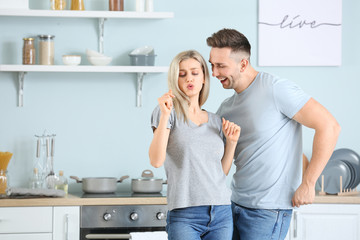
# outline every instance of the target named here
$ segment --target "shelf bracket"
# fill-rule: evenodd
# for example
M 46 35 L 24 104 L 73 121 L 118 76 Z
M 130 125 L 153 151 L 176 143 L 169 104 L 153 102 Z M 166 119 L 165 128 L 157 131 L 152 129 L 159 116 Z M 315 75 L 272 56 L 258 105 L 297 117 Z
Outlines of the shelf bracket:
M 18 91 L 18 107 L 23 107 L 23 101 L 24 85 L 24 75 L 27 73 L 25 72 L 18 72 L 18 86 L 19 84 Z
M 100 18 L 98 19 L 99 31 L 99 51 L 102 55 L 104 52 L 104 23 L 106 19 L 107 18 Z
M 142 93 L 142 87 L 144 75 L 147 74 L 143 72 L 139 72 L 138 74 L 137 72 L 137 98 L 136 107 L 141 107 L 142 105 L 142 101 L 141 97 Z

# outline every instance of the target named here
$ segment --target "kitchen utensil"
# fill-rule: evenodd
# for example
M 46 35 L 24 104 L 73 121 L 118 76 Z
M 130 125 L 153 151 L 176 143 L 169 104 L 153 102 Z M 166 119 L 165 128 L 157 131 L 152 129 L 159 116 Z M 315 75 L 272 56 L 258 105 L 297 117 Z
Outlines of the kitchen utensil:
M 49 189 L 55 189 L 56 182 L 58 181 L 58 176 L 55 175 L 54 170 L 54 140 L 55 142 L 54 135 L 50 138 L 52 139 L 46 139 L 47 148 L 48 164 L 47 169 L 49 172 L 45 179 L 46 187 Z M 50 140 L 51 142 L 51 148 L 50 145 Z
M 141 178 L 132 179 L 131 186 L 132 192 L 141 193 L 157 193 L 162 191 L 162 185 L 168 183 L 162 179 L 158 178 L 154 178 L 153 172 L 150 170 L 144 170 L 142 173 Z
M 341 148 L 334 151 L 329 161 L 336 161 L 341 160 L 346 161 L 352 165 L 354 169 L 355 179 L 353 183 L 349 188 L 354 189 L 352 188 L 356 188 L 359 185 L 360 181 L 360 156 L 354 151 L 350 149 L 345 148 Z
M 78 177 L 74 176 L 70 176 L 70 178 L 76 180 L 77 183 L 82 183 L 82 190 L 86 193 L 112 193 L 116 191 L 117 185 L 115 185 L 119 182 L 120 183 L 125 179 L 130 177 L 126 175 L 127 176 L 123 176 L 118 180 L 117 178 L 111 177 L 92 177 L 84 178 L 80 180 Z
M 86 52 L 87 56 L 90 57 L 105 57 L 105 55 L 93 50 L 89 49 L 87 49 Z

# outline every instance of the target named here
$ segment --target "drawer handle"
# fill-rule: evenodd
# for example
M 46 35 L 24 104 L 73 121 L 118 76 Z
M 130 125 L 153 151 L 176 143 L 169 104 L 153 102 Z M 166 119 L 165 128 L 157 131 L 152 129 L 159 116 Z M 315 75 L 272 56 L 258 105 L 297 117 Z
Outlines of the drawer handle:
M 131 235 L 129 234 L 88 234 L 84 237 L 87 239 L 131 239 Z

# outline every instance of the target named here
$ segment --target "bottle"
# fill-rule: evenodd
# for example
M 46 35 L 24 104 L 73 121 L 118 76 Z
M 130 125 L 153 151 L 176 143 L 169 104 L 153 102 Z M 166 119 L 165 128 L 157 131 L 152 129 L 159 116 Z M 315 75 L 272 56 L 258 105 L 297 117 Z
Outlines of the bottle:
M 109 10 L 112 11 L 124 11 L 124 0 L 109 0 Z
M 148 12 L 152 12 L 154 7 L 153 4 L 153 0 L 146 0 L 145 5 L 145 10 Z
M 30 189 L 35 189 L 42 188 L 42 182 L 38 172 L 38 169 L 36 168 L 34 168 L 32 178 L 31 176 L 30 183 Z
M 34 38 L 23 38 L 24 41 L 23 46 L 23 64 L 26 65 L 31 65 L 35 64 L 35 53 Z
M 59 171 L 59 178 L 55 186 L 55 189 L 59 189 L 64 191 L 66 195 L 67 193 L 68 195 L 68 183 L 67 178 L 63 175 L 63 171 Z
M 39 64 L 42 65 L 53 65 L 54 63 L 54 37 L 56 36 L 50 35 L 39 35 Z

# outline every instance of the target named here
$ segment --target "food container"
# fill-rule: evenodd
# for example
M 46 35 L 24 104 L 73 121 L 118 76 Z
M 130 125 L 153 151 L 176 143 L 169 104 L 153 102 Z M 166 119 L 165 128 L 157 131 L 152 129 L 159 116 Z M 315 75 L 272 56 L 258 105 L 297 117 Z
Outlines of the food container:
M 23 38 L 24 41 L 23 46 L 23 62 L 21 62 L 25 65 L 34 65 L 35 63 L 35 57 L 36 53 L 34 43 L 34 38 Z
M 84 1 L 85 0 L 71 0 L 71 10 L 85 10 Z
M 50 8 L 52 9 L 50 10 L 64 10 L 66 7 L 66 1 L 68 0 L 50 0 L 51 4 Z
M 158 178 L 154 178 L 153 173 L 151 170 L 144 170 L 140 178 L 132 179 L 131 186 L 132 192 L 139 193 L 158 193 L 162 191 L 163 184 L 164 184 L 168 183 L 162 179 Z
M 54 37 L 56 36 L 50 35 L 39 35 L 39 64 L 42 65 L 53 65 L 54 63 Z
M 125 175 L 127 176 L 123 176 L 118 180 L 117 178 L 111 177 L 92 177 L 84 178 L 80 180 L 78 177 L 74 176 L 70 176 L 71 179 L 75 179 L 78 183 L 82 183 L 82 190 L 86 193 L 112 193 L 116 191 L 117 187 L 117 183 L 121 183 L 124 179 L 128 178 L 129 176 Z
M 148 55 L 140 54 L 129 54 L 132 66 L 154 66 L 155 64 L 155 59 L 156 55 L 152 54 Z
M 109 11 L 124 11 L 124 0 L 109 0 Z

